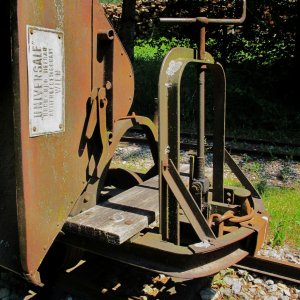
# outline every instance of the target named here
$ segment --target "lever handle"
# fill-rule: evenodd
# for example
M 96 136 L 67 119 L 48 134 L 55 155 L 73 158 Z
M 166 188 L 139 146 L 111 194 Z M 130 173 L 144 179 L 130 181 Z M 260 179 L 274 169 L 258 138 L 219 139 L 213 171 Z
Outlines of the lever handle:
M 227 19 L 209 18 L 205 17 L 187 18 L 160 18 L 161 23 L 162 22 L 173 23 L 192 23 L 211 24 L 222 24 L 229 25 L 240 24 L 244 22 L 246 17 L 246 0 L 243 0 L 243 9 L 241 17 L 237 19 Z

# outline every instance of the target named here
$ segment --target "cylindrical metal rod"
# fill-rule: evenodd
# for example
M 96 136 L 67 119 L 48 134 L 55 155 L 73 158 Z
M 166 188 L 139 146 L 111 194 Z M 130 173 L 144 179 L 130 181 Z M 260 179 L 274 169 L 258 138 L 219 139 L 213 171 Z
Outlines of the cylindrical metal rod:
M 160 22 L 175 23 L 196 23 L 197 21 L 197 19 L 195 18 L 159 18 Z
M 206 65 L 201 65 L 199 72 L 199 94 L 198 111 L 199 115 L 197 131 L 198 135 L 197 146 L 197 159 L 196 157 L 197 165 L 195 169 L 197 173 L 195 174 L 198 179 L 205 177 L 205 73 Z M 198 51 L 198 57 L 201 61 L 205 59 L 205 37 L 206 31 L 205 26 L 200 26 L 200 33 Z

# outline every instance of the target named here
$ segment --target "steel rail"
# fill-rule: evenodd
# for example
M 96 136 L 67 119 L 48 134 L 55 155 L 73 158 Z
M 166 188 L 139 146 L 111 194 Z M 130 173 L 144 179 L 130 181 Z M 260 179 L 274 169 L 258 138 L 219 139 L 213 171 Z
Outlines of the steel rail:
M 114 294 L 112 290 L 108 291 L 104 295 L 101 292 L 99 280 L 96 280 L 95 263 L 88 263 L 87 271 L 71 272 L 72 273 L 60 272 L 52 283 L 52 284 L 44 286 L 43 288 L 32 286 L 31 289 L 35 292 L 38 299 L 42 299 L 47 296 L 47 299 L 54 300 L 66 293 L 79 297 L 84 297 L 88 296 L 88 299 L 93 299 L 116 300 L 123 299 L 120 295 Z M 295 284 L 300 284 L 300 265 L 259 256 L 253 257 L 249 256 L 233 266 L 237 268 L 272 277 L 273 278 L 286 281 Z M 100 274 L 107 274 L 108 270 L 114 273 L 113 269 L 106 267 L 108 266 L 103 265 Z M 95 256 L 89 253 L 89 256 L 93 257 Z M 114 264 L 118 264 L 116 261 Z
M 263 149 L 250 149 L 249 147 L 245 146 L 243 148 L 234 146 L 232 145 L 226 145 L 226 149 L 230 152 L 234 154 L 238 154 L 243 153 L 254 155 L 261 155 L 267 157 L 272 157 L 285 158 L 290 156 L 290 153 L 283 151 L 273 151 L 275 150 L 270 151 Z M 124 136 L 121 140 L 121 142 L 124 142 L 140 144 L 147 144 L 147 140 L 145 138 Z M 181 142 L 180 146 L 182 150 L 191 150 L 196 149 L 197 145 L 194 143 Z M 296 160 L 300 160 L 300 154 L 296 153 L 293 154 L 293 159 Z M 213 147 L 212 146 L 211 142 L 206 146 L 211 147 Z M 292 146 L 288 145 L 286 145 L 290 147 Z
M 234 266 L 238 268 L 247 270 L 252 272 L 261 274 L 280 279 L 298 284 L 300 284 L 300 265 L 298 264 L 288 262 L 266 257 L 260 256 L 256 256 L 252 257 L 248 256 Z
M 267 144 L 271 146 L 281 146 L 296 147 L 300 147 L 300 143 L 287 141 L 286 142 L 282 141 L 277 141 L 259 138 L 256 139 L 254 138 L 237 137 L 228 135 L 226 137 L 226 141 L 231 141 L 239 143 L 258 144 Z M 186 138 L 190 137 L 195 139 L 196 138 L 196 134 L 185 132 L 181 132 L 181 136 Z M 206 139 L 211 139 L 213 138 L 213 134 L 209 133 L 205 134 Z
M 120 300 L 124 298 L 116 294 L 113 289 L 106 289 L 101 283 L 101 278 L 106 278 L 110 271 L 115 272 L 115 267 L 110 268 L 106 261 L 103 265 L 103 258 L 95 260 L 95 258 L 86 258 L 85 256 L 83 263 L 79 263 L 75 266 L 68 270 L 64 269 L 59 270 L 55 275 L 46 281 L 44 286 L 40 287 L 35 285 L 30 284 L 29 287 L 34 294 L 31 299 L 45 299 L 50 300 L 65 299 L 67 293 L 72 297 L 83 299 L 96 300 Z
M 226 141 L 229 142 L 231 141 L 239 143 L 256 144 L 263 144 L 273 146 L 280 146 L 293 147 L 295 148 L 300 147 L 300 142 L 282 141 L 271 140 L 260 138 L 253 138 L 237 136 L 226 135 Z M 190 132 L 184 132 L 184 131 L 180 133 L 181 138 L 185 138 L 196 139 L 197 137 L 196 133 Z M 133 128 L 128 131 L 129 133 L 136 134 L 140 134 L 144 133 L 144 131 L 139 129 L 140 128 Z M 207 133 L 206 132 L 205 137 L 209 140 L 213 138 L 213 134 L 211 133 Z

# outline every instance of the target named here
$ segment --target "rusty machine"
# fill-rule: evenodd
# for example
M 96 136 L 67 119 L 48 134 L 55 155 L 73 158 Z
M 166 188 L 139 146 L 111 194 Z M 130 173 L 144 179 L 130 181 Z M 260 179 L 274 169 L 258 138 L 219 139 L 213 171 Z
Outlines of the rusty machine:
M 78 249 L 169 275 L 188 279 L 207 276 L 233 264 L 249 255 L 254 255 L 263 243 L 269 218 L 264 209 L 260 195 L 246 178 L 225 148 L 225 120 L 226 86 L 224 70 L 205 49 L 205 29 L 210 23 L 231 24 L 242 23 L 246 13 L 246 4 L 244 0 L 242 17 L 238 19 L 211 19 L 202 17 L 183 19 L 161 19 L 162 22 L 192 22 L 199 33 L 199 49 L 175 48 L 169 52 L 162 64 L 159 81 L 159 124 L 158 129 L 149 118 L 129 113 L 134 97 L 134 73 L 127 55 L 116 33 L 106 18 L 101 4 L 96 0 L 12 0 L 5 2 L 1 28 L 4 41 L 2 48 L 1 124 L 0 175 L 0 265 L 21 275 L 38 286 L 42 284 L 42 270 L 50 266 L 62 255 L 64 260 Z M 197 123 L 198 141 L 197 153 L 191 157 L 190 167 L 181 169 L 179 156 L 180 146 L 180 91 L 182 75 L 187 65 L 197 65 L 198 71 L 199 94 Z M 138 126 L 144 130 L 153 156 L 154 165 L 144 175 L 124 169 L 110 167 L 110 163 L 121 139 L 128 129 Z M 205 115 L 205 75 L 209 71 L 214 81 L 214 131 L 212 180 L 208 179 L 205 169 L 204 133 Z M 243 188 L 224 186 L 224 163 L 230 167 L 242 184 Z M 49 264 L 45 263 L 52 255 L 56 258 Z

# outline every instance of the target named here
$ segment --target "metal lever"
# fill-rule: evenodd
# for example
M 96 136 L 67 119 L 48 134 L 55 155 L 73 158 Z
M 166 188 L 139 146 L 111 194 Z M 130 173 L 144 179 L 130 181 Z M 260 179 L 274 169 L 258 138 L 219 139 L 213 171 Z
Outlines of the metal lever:
M 243 0 L 243 10 L 242 15 L 240 18 L 236 19 L 217 19 L 204 17 L 188 18 L 160 18 L 161 23 L 162 22 L 175 23 L 192 23 L 211 24 L 224 24 L 229 25 L 240 24 L 244 22 L 246 17 L 246 0 Z

